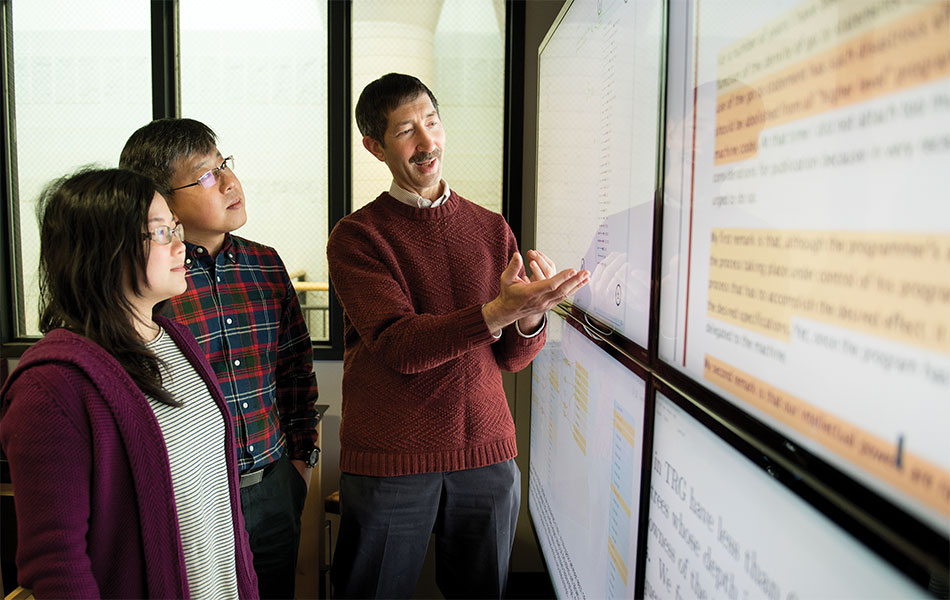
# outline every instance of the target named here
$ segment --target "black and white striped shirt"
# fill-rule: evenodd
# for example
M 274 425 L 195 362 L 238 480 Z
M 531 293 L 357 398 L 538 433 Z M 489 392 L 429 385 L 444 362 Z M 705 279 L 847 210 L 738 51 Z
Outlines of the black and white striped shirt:
M 187 575 L 191 597 L 205 599 L 238 597 L 236 562 L 226 460 L 226 453 L 234 450 L 225 447 L 225 428 L 231 423 L 223 417 L 205 383 L 169 335 L 161 328 L 157 337 L 146 345 L 164 362 L 161 368 L 163 386 L 182 406 L 172 407 L 148 398 L 164 437 L 168 454 Z

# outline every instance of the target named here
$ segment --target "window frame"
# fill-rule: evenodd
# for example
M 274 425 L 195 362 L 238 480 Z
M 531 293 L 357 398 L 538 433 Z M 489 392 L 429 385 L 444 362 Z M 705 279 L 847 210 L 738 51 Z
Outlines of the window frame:
M 17 178 L 17 163 L 13 145 L 16 136 L 11 127 L 15 124 L 12 49 L 11 37 L 12 31 L 12 15 L 10 3 L 5 0 L 0 4 L 0 34 L 2 38 L 0 45 L 0 93 L 3 99 L 2 120 L 2 181 L 3 209 L 0 213 L 0 226 L 2 230 L 4 243 L 0 245 L 0 357 L 19 356 L 33 343 L 27 338 L 14 338 L 12 334 L 16 329 L 15 309 L 18 304 L 17 299 L 22 303 L 22 294 L 14 283 L 13 275 L 16 269 L 20 238 L 18 229 L 14 227 L 20 217 L 16 189 L 13 183 Z
M 11 1 L 0 0 L 0 89 L 3 99 L 2 116 L 2 164 L 0 168 L 3 208 L 0 212 L 0 229 L 3 233 L 0 249 L 0 358 L 20 357 L 40 337 L 19 335 L 17 325 L 17 307 L 23 304 L 23 295 L 13 277 L 19 263 L 19 206 L 17 188 L 17 165 L 15 147 L 15 95 L 13 74 Z M 328 80 L 328 111 L 327 134 L 329 148 L 339 150 L 329 152 L 328 169 L 328 232 L 351 211 L 351 147 L 350 132 L 352 121 L 350 28 L 352 0 L 327 0 Z M 521 243 L 522 206 L 523 94 L 525 6 L 517 0 L 505 0 L 506 23 L 505 38 L 502 212 Z M 150 0 L 152 105 L 154 119 L 181 116 L 178 0 Z M 343 311 L 336 297 L 331 280 L 329 298 L 329 341 L 313 341 L 314 360 L 343 360 Z

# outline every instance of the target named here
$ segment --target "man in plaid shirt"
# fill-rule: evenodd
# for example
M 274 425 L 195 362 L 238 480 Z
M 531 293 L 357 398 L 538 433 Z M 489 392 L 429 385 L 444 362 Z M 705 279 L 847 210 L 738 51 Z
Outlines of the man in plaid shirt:
M 311 342 L 296 295 L 284 265 L 274 249 L 230 234 L 247 222 L 242 186 L 233 171 L 233 157 L 224 158 L 216 146 L 216 134 L 204 124 L 190 119 L 160 119 L 141 128 L 130 136 L 120 156 L 120 166 L 151 176 L 185 230 L 188 291 L 169 302 L 166 314 L 189 327 L 212 364 L 231 411 L 241 479 L 241 500 L 262 598 L 293 598 L 301 514 L 317 456 L 316 413 L 317 386 L 313 368 Z

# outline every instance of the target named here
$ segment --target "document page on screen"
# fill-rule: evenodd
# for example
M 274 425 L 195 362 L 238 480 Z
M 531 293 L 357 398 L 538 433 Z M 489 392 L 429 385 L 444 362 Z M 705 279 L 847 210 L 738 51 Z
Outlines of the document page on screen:
M 925 590 L 741 453 L 659 392 L 656 397 L 644 598 L 725 598 L 736 600 L 759 598 L 786 600 L 817 598 L 927 598 Z
M 671 4 L 664 189 L 659 358 L 686 373 L 945 534 L 950 532 L 950 263 L 950 1 L 814 0 L 728 3 L 701 0 Z
M 661 67 L 663 2 L 655 0 L 589 2 L 580 0 L 570 3 L 541 48 L 539 58 L 537 198 L 537 245 L 561 267 L 585 268 L 591 272 L 591 281 L 574 296 L 574 303 L 623 336 L 646 349 L 648 340 L 654 199 L 657 182 L 657 160 Z
M 529 506 L 542 551 L 559 598 L 628 598 L 634 595 L 643 439 L 645 382 L 553 313 L 549 319 L 548 342 L 533 362 L 530 457 Z

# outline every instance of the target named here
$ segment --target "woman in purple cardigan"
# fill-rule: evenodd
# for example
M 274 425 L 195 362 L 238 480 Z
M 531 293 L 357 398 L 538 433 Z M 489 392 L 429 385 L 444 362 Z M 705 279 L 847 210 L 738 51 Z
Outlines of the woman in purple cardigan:
M 15 495 L 18 532 L 17 560 L 19 583 L 40 598 L 214 598 L 257 597 L 257 583 L 239 504 L 238 482 L 229 413 L 212 370 L 187 328 L 157 315 L 164 301 L 185 291 L 183 230 L 150 180 L 127 170 L 86 170 L 50 184 L 39 199 L 41 327 L 46 336 L 26 352 L 0 392 L 0 442 L 8 458 Z

